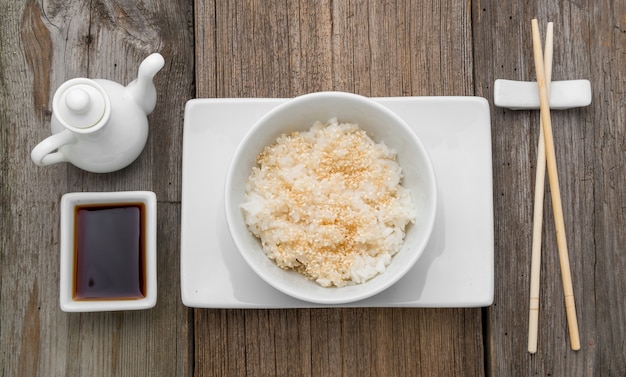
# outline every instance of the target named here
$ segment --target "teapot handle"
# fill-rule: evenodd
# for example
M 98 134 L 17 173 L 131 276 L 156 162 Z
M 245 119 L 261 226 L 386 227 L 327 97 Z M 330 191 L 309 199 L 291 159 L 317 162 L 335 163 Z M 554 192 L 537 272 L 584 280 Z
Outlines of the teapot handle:
M 68 130 L 64 130 L 56 134 L 50 136 L 39 143 L 31 152 L 31 158 L 36 165 L 41 166 L 53 164 L 55 163 L 68 161 L 64 154 L 59 151 L 53 152 L 64 145 L 71 143 L 75 140 L 74 134 Z

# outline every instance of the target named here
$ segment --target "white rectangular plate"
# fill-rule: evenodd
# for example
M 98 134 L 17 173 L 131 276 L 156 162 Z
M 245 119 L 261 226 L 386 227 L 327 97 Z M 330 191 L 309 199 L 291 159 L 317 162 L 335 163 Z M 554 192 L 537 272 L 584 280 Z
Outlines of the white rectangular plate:
M 494 289 L 492 167 L 489 103 L 481 97 L 394 97 L 374 99 L 403 118 L 422 140 L 430 154 L 438 180 L 439 199 L 436 225 L 427 248 L 412 270 L 393 286 L 373 297 L 354 303 L 340 306 L 363 307 L 476 307 L 492 305 Z M 258 119 L 287 99 L 195 99 L 187 102 L 184 122 L 181 227 L 181 279 L 182 301 L 186 306 L 202 308 L 291 308 L 324 306 L 300 301 L 275 290 L 256 275 L 240 256 L 229 234 L 224 213 L 224 183 L 230 160 L 240 140 Z

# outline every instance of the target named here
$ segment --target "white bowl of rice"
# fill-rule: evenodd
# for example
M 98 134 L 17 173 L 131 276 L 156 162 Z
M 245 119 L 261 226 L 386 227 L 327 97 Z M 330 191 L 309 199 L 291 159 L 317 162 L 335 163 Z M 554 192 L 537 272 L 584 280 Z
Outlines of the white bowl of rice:
M 350 303 L 370 297 L 390 287 L 411 269 L 425 249 L 434 225 L 437 206 L 437 189 L 434 171 L 426 149 L 418 137 L 401 118 L 385 107 L 366 97 L 342 92 L 318 92 L 294 98 L 277 107 L 259 120 L 244 137 L 233 156 L 227 175 L 225 187 L 225 210 L 229 231 L 242 257 L 254 272 L 270 285 L 288 295 L 307 302 L 328 305 Z

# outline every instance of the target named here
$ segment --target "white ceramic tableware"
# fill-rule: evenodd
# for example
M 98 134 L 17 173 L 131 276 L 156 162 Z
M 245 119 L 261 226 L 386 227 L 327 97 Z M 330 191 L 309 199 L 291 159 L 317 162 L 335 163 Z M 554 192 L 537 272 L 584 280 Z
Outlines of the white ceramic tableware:
M 147 191 L 122 191 L 120 192 L 80 192 L 64 194 L 61 200 L 60 305 L 62 310 L 68 312 L 89 312 L 149 309 L 156 305 L 157 295 L 156 226 L 157 203 L 155 193 Z
M 152 79 L 165 63 L 161 54 L 156 53 L 147 57 L 140 65 L 137 79 L 124 86 L 111 80 L 79 78 L 68 80 L 59 87 L 53 96 L 51 126 L 52 135 L 40 142 L 31 152 L 31 158 L 36 165 L 44 166 L 60 162 L 69 162 L 83 170 L 99 173 L 112 172 L 126 167 L 138 157 L 144 148 L 148 135 L 148 122 L 147 115 L 153 111 L 156 104 L 157 94 Z
M 539 96 L 536 82 L 516 81 L 512 80 L 496 79 L 494 85 L 494 104 L 499 107 L 504 107 L 514 110 L 535 109 L 539 109 Z M 550 82 L 550 108 L 556 110 L 562 110 L 572 108 L 589 106 L 591 104 L 592 96 L 591 86 L 589 80 L 564 80 Z
M 492 149 L 490 106 L 485 98 L 467 96 L 455 97 L 405 96 L 371 98 L 399 115 L 418 134 L 429 152 L 437 178 L 438 198 L 436 222 L 427 247 L 413 267 L 403 278 L 381 293 L 357 302 L 333 305 L 333 307 L 393 307 L 416 308 L 484 307 L 492 304 L 494 295 L 494 267 Z M 273 109 L 291 99 L 281 98 L 200 98 L 188 101 L 185 107 L 183 141 L 182 174 L 180 270 L 181 298 L 184 305 L 195 308 L 235 308 L 239 309 L 298 308 L 327 306 L 298 300 L 279 291 L 263 281 L 242 258 L 228 231 L 224 208 L 224 185 L 230 159 L 244 136 L 259 119 Z
M 338 304 L 358 301 L 379 293 L 392 285 L 411 269 L 422 253 L 428 241 L 434 225 L 437 206 L 437 187 L 434 171 L 426 149 L 416 134 L 392 111 L 372 100 L 362 96 L 339 92 L 320 92 L 301 96 L 288 101 L 269 112 L 257 122 L 243 139 L 236 150 L 226 177 L 225 192 L 225 207 L 227 223 L 232 237 L 244 260 L 266 282 L 283 293 L 308 302 L 324 304 Z M 383 142 L 397 152 L 398 162 L 403 169 L 404 177 L 403 183 L 411 192 L 419 215 L 416 223 L 408 227 L 403 247 L 395 256 L 385 272 L 364 283 L 340 288 L 324 288 L 296 272 L 282 270 L 263 253 L 260 241 L 248 231 L 240 205 L 244 202 L 245 184 L 259 154 L 266 145 L 273 144 L 281 134 L 307 130 L 317 121 L 325 121 L 335 117 L 341 122 L 356 123 L 377 142 Z

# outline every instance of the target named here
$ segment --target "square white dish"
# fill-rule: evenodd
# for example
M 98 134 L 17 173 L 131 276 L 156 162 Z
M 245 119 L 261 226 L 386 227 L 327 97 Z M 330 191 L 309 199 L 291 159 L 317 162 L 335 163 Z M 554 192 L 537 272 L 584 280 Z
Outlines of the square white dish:
M 357 307 L 480 307 L 492 304 L 494 287 L 491 134 L 489 103 L 482 97 L 391 97 L 374 99 L 399 115 L 419 135 L 430 154 L 439 184 L 439 198 L 437 218 L 431 239 L 424 253 L 410 272 L 393 286 L 373 297 L 354 303 L 336 306 Z M 181 291 L 183 303 L 188 307 L 209 308 L 288 308 L 325 306 L 297 300 L 277 291 L 255 275 L 239 254 L 228 232 L 224 212 L 224 183 L 230 160 L 240 140 L 261 116 L 288 99 L 195 99 L 187 102 L 184 122 L 181 227 Z
M 60 255 L 60 308 L 66 312 L 86 312 L 136 310 L 149 309 L 155 307 L 157 300 L 157 273 L 156 232 L 157 204 L 156 195 L 150 191 L 120 191 L 116 192 L 78 192 L 63 194 L 61 201 L 61 207 L 60 222 L 61 226 Z M 140 298 L 103 298 L 75 299 L 74 295 L 77 257 L 76 244 L 78 236 L 74 234 L 78 226 L 77 207 L 88 206 L 93 209 L 99 207 L 106 209 L 111 207 L 118 209 L 125 205 L 134 205 L 138 203 L 143 204 L 143 212 L 139 219 L 140 235 L 143 239 L 143 254 L 144 296 Z M 91 263 L 90 270 L 93 275 L 101 277 L 112 271 L 110 266 L 104 267 Z M 106 233 L 106 238 L 121 237 L 118 233 L 112 234 Z M 91 231 L 100 240 L 105 233 Z M 111 279 L 100 279 L 106 281 L 102 285 L 111 286 Z M 118 258 L 115 254 L 99 254 L 107 255 L 107 259 Z M 106 221 L 110 222 L 112 218 L 108 217 Z M 102 250 L 110 251 L 110 247 Z M 123 245 L 124 241 L 116 245 Z M 119 265 L 114 268 L 119 269 Z

